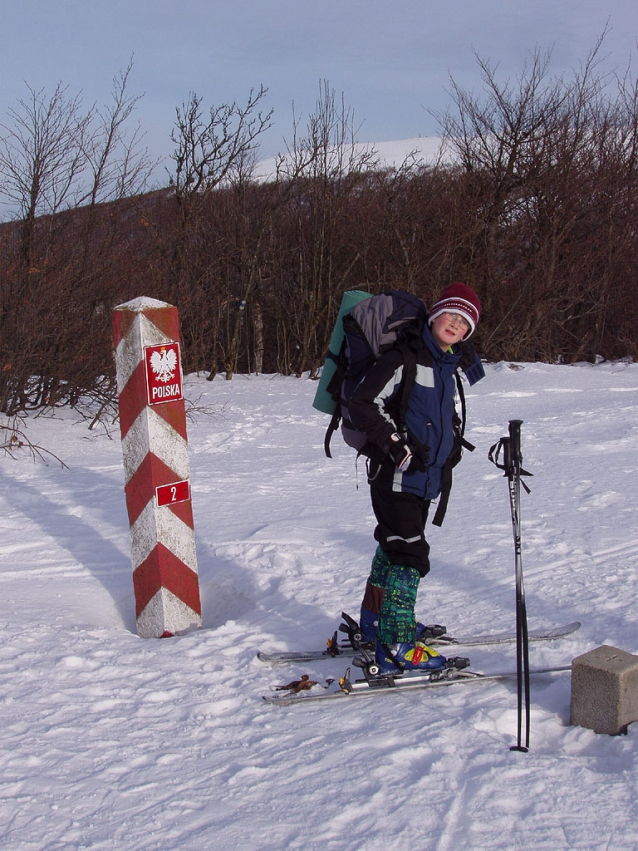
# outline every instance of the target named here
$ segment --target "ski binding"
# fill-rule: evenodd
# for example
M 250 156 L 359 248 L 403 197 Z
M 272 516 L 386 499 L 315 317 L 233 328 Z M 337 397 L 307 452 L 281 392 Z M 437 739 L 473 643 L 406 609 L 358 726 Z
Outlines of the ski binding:
M 365 650 L 372 649 L 364 642 L 357 622 L 346 613 L 341 613 L 344 621 L 339 628 L 328 640 L 326 648 L 322 650 L 294 651 L 259 651 L 257 655 L 262 662 L 273 665 L 293 663 L 303 663 L 338 657 L 352 657 Z M 455 637 L 448 634 L 445 626 L 434 624 L 425 627 L 425 631 L 418 639 L 435 648 L 461 646 L 465 647 L 495 645 L 516 642 L 516 632 L 506 632 Z M 530 630 L 528 636 L 529 642 L 552 640 L 564 638 L 576 632 L 581 626 L 580 622 L 576 621 L 560 626 L 546 629 Z M 339 641 L 338 631 L 347 633 L 347 640 Z
M 431 672 L 415 672 L 402 676 L 400 674 L 375 677 L 369 674 L 362 679 L 352 679 L 350 666 L 339 680 L 329 679 L 322 684 L 316 683 L 307 689 L 296 689 L 297 681 L 290 684 L 292 688 L 285 686 L 275 686 L 275 693 L 262 696 L 265 701 L 274 705 L 285 706 L 301 703 L 345 699 L 364 696 L 373 697 L 415 690 L 445 687 L 463 684 L 491 682 L 514 679 L 518 676 L 516 671 L 509 671 L 485 674 L 468 670 L 464 667 L 457 667 L 453 664 L 445 669 Z M 571 665 L 534 669 L 529 672 L 532 676 L 570 671 Z

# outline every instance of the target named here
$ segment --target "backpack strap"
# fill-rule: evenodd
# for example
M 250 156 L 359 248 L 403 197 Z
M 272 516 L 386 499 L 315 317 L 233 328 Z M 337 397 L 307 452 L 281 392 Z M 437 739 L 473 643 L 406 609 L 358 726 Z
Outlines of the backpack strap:
M 401 344 L 396 347 L 403 359 L 403 369 L 401 381 L 398 393 L 398 403 L 396 409 L 396 424 L 399 430 L 403 429 L 406 421 L 410 394 L 416 381 L 417 369 L 417 358 L 416 353 L 410 345 L 406 344 Z
M 340 392 L 341 384 L 347 372 L 347 366 L 345 353 L 347 342 L 344 337 L 338 355 L 334 355 L 330 350 L 327 355 L 336 365 L 335 370 L 326 388 L 326 390 L 331 396 L 335 403 L 335 408 L 326 432 L 324 439 L 324 449 L 326 457 L 332 458 L 330 447 L 331 437 L 338 428 L 342 417 L 340 398 Z
M 397 395 L 397 400 L 393 412 L 393 417 L 398 428 L 402 430 L 406 417 L 410 392 L 416 380 L 417 368 L 417 359 L 415 349 L 407 343 L 396 344 L 395 350 L 400 353 L 403 361 L 403 369 L 401 381 Z M 347 374 L 347 366 L 345 355 L 346 341 L 344 340 L 338 362 L 338 366 L 327 387 L 335 402 L 335 409 L 325 434 L 324 441 L 324 452 L 328 458 L 332 458 L 330 447 L 332 436 L 339 427 L 342 418 L 340 390 L 342 382 Z M 368 454 L 365 449 L 357 454 Z
M 452 484 L 452 466 L 446 462 L 443 468 L 441 483 L 441 491 L 439 497 L 438 505 L 432 523 L 436 526 L 441 526 L 447 510 Z
M 467 414 L 465 394 L 464 393 L 463 382 L 457 368 L 455 372 L 455 377 L 457 386 L 457 390 L 460 402 L 461 408 L 460 437 L 461 446 L 469 451 L 474 451 L 475 446 L 464 438 Z
M 330 447 L 331 437 L 338 428 L 341 420 L 341 410 L 340 405 L 337 401 L 335 409 L 325 434 L 324 441 L 324 449 L 326 457 L 332 458 Z
M 463 448 L 474 452 L 475 446 L 465 439 L 464 435 L 466 422 L 466 403 L 462 380 L 457 368 L 455 375 L 461 410 L 461 416 L 458 434 L 455 442 L 456 444 L 445 463 L 442 470 L 441 487 L 438 505 L 432 523 L 437 526 L 441 526 L 446 513 L 453 480 L 453 469 L 460 460 Z

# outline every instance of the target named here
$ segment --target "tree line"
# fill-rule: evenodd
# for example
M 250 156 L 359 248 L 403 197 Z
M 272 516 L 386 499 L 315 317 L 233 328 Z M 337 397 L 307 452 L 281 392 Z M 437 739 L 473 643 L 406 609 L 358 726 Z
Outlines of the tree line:
M 79 403 L 88 396 L 106 404 L 114 395 L 111 316 L 112 307 L 142 294 L 169 302 L 179 308 L 184 370 L 231 376 L 239 371 L 315 375 L 322 366 L 343 291 L 408 289 L 430 304 L 442 287 L 455 280 L 467 281 L 479 293 L 483 307 L 475 345 L 487 360 L 567 362 L 636 356 L 638 220 L 634 198 L 638 185 L 638 88 L 633 78 L 603 73 L 599 61 L 602 39 L 570 81 L 550 76 L 550 57 L 534 51 L 515 81 L 501 81 L 494 66 L 477 58 L 484 86 L 478 95 L 452 84 L 450 107 L 439 117 L 442 145 L 437 162 L 425 164 L 413 153 L 397 168 L 384 167 L 373 147 L 356 146 L 353 112 L 324 81 L 314 111 L 303 127 L 294 121 L 292 138 L 267 181 L 255 178 L 260 138 L 271 122 L 264 88 L 250 92 L 246 102 L 209 107 L 194 93 L 176 110 L 170 176 L 166 187 L 146 192 L 152 166 L 131 123 L 136 100 L 127 93 L 129 69 L 115 81 L 110 106 L 86 111 L 60 86 L 51 97 L 35 90 L 11 112 L 0 133 L 0 191 L 20 212 L 0 228 L 0 288 L 2 327 L 0 350 L 0 410 L 8 416 L 45 406 Z

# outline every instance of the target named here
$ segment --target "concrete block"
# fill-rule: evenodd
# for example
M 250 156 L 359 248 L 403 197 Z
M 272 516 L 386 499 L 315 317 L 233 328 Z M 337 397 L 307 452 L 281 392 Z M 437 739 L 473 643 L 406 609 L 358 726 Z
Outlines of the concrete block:
M 572 665 L 571 724 L 591 729 L 598 733 L 614 735 L 625 732 L 629 723 L 638 720 L 638 657 L 615 647 L 604 645 L 574 659 Z

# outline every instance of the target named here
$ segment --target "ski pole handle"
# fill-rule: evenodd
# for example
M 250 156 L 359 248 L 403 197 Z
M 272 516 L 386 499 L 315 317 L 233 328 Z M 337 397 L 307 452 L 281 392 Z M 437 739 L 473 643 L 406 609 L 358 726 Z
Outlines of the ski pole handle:
M 520 420 L 510 420 L 509 423 L 510 447 L 511 459 L 512 464 L 516 465 L 520 465 L 522 461 L 521 444 L 521 427 L 524 421 Z
M 508 437 L 503 437 L 500 442 L 503 453 L 503 468 L 505 472 L 505 476 L 510 477 L 513 475 L 512 453 L 511 448 L 511 439 Z

